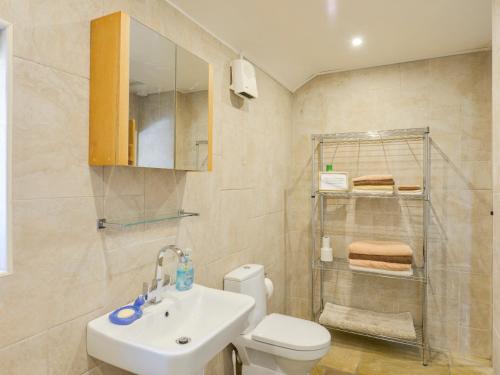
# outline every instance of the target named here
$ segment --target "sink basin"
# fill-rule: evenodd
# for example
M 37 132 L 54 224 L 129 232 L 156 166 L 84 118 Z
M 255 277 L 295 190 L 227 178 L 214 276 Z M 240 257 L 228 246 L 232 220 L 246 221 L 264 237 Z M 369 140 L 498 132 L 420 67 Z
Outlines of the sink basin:
M 122 326 L 111 323 L 106 314 L 88 323 L 87 330 L 87 348 L 88 354 L 105 362 L 137 374 L 152 375 L 189 375 L 202 374 L 206 363 L 232 341 L 246 328 L 248 316 L 255 303 L 254 298 L 244 295 L 205 287 L 195 284 L 191 290 L 179 292 L 172 286 L 164 289 L 162 302 L 155 305 L 148 305 L 143 310 L 143 316 L 131 324 Z M 190 339 L 188 343 L 179 343 L 179 339 L 185 337 Z

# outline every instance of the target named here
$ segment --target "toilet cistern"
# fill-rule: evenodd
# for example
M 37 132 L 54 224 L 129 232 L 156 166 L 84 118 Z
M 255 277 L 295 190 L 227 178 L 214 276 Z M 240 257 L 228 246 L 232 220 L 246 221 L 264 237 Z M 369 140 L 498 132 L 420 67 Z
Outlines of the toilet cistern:
M 224 289 L 236 293 L 245 294 L 254 298 L 255 306 L 248 316 L 247 327 L 232 342 L 236 349 L 242 365 L 242 375 L 308 375 L 319 360 L 329 351 L 331 339 L 330 333 L 318 323 L 280 314 L 267 314 L 267 300 L 272 294 L 272 282 L 265 278 L 264 267 L 258 264 L 248 264 L 237 268 L 224 276 Z

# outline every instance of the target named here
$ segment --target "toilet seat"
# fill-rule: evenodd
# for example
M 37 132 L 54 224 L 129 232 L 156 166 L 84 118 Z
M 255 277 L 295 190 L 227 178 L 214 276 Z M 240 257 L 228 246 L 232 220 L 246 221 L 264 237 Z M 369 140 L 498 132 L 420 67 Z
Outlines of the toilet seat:
M 315 350 L 303 350 L 301 351 L 268 344 L 251 339 L 251 333 L 240 335 L 233 343 L 237 347 L 239 346 L 244 348 L 266 353 L 276 356 L 298 361 L 305 361 L 318 360 L 328 353 L 330 346 L 325 346 L 324 348 Z
M 324 356 L 330 349 L 331 336 L 327 329 L 317 323 L 301 319 L 291 317 L 279 314 L 270 314 L 261 321 L 254 330 L 246 334 L 242 334 L 233 342 L 237 346 L 241 346 L 285 358 L 300 361 L 306 361 L 317 360 Z
M 253 340 L 267 344 L 297 351 L 311 351 L 321 349 L 330 345 L 331 336 L 329 332 L 322 326 L 315 322 L 275 313 L 266 316 L 256 327 L 251 333 Z

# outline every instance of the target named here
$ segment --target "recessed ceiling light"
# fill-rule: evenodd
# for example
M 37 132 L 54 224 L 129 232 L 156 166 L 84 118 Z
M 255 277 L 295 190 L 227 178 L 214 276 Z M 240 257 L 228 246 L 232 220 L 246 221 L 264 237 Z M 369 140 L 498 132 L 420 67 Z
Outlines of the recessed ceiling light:
M 352 46 L 357 47 L 361 46 L 363 43 L 363 39 L 360 37 L 354 37 L 352 40 Z

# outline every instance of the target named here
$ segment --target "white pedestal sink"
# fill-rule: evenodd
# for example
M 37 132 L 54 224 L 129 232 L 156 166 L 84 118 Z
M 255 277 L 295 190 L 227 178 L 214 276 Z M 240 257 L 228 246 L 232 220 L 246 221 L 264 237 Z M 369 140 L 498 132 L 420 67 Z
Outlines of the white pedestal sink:
M 248 316 L 255 303 L 254 299 L 246 295 L 208 288 L 195 284 L 191 290 L 180 292 L 173 287 L 165 288 L 162 302 L 155 305 L 149 305 L 144 308 L 142 317 L 129 325 L 122 326 L 111 323 L 106 314 L 88 323 L 87 332 L 87 348 L 88 354 L 105 362 L 137 374 L 150 375 L 195 375 L 202 374 L 206 363 L 239 335 L 246 327 Z M 183 344 L 183 338 L 188 338 L 189 342 Z

